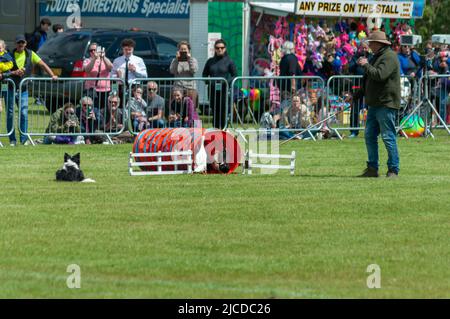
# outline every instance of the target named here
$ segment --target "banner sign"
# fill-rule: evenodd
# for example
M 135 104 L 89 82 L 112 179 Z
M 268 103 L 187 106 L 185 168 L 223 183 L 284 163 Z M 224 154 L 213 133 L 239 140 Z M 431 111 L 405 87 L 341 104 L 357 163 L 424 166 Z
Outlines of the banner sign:
M 296 0 L 295 7 L 295 14 L 299 15 L 318 16 L 358 17 L 399 18 L 404 19 L 413 17 L 413 1 L 377 1 L 325 0 L 315 0 L 306 1 Z
M 119 17 L 142 18 L 157 18 L 161 19 L 168 18 L 172 18 L 189 19 L 189 0 L 55 0 L 51 1 L 40 1 L 40 16 L 65 16 L 78 13 L 83 17 Z

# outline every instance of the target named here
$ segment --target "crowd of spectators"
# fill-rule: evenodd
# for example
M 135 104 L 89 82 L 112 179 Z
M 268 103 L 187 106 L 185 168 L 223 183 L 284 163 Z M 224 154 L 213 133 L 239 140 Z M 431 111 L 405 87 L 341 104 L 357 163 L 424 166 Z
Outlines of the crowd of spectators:
M 154 81 L 133 82 L 134 79 L 148 79 L 147 68 L 142 58 L 133 54 L 136 44 L 132 38 L 122 40 L 121 46 L 123 54 L 112 61 L 105 55 L 105 48 L 94 42 L 90 43 L 88 49 L 89 56 L 84 60 L 82 70 L 88 79 L 84 81 L 82 97 L 77 105 L 66 103 L 51 114 L 44 139 L 36 141 L 44 143 L 71 144 L 84 143 L 88 144 L 109 142 L 102 133 L 110 133 L 114 135 L 113 141 L 129 140 L 131 135 L 128 131 L 136 133 L 149 128 L 180 127 L 193 127 L 195 121 L 200 119 L 197 111 L 198 103 L 197 81 L 186 79 L 193 77 L 198 70 L 198 61 L 190 54 L 190 44 L 186 41 L 180 41 L 175 57 L 170 65 L 170 71 L 177 80 L 173 81 L 170 97 L 161 96 L 158 91 L 158 83 Z M 37 64 L 55 80 L 58 78 L 36 53 L 49 36 L 47 33 L 51 24 L 50 20 L 44 18 L 34 32 L 28 36 L 29 44 L 23 34 L 16 37 L 17 48 L 11 53 L 6 50 L 5 42 L 0 39 L 0 79 L 12 78 L 18 87 L 23 77 L 31 75 L 33 65 Z M 12 131 L 12 125 L 16 93 L 11 86 L 6 93 L 3 89 L 0 101 L 6 100 L 8 114 L 7 125 L 8 132 Z M 25 89 L 22 94 L 20 132 L 27 132 L 28 94 Z M 220 55 L 229 59 L 228 63 L 233 64 L 226 53 L 225 41 L 221 40 Z M 113 79 L 123 79 L 119 83 L 127 83 L 127 88 L 121 87 L 114 89 Z M 64 30 L 63 25 L 53 25 L 54 37 Z M 125 113 L 120 102 L 126 99 L 126 106 L 130 111 L 130 119 Z M 16 145 L 14 130 L 9 136 L 11 147 Z M 26 145 L 30 143 L 26 134 L 21 134 L 21 142 Z M 225 103 L 218 105 L 217 115 L 225 111 Z M 27 45 L 32 46 L 33 50 L 27 49 Z M 62 133 L 71 133 L 63 137 Z M 76 136 L 80 132 L 84 137 Z M 206 73 L 211 71 L 207 68 Z
M 142 58 L 134 55 L 135 43 L 133 39 L 124 39 L 121 44 L 123 54 L 112 61 L 106 56 L 104 48 L 93 42 L 88 45 L 89 56 L 83 61 L 83 72 L 90 80 L 85 80 L 83 94 L 78 106 L 65 104 L 52 114 L 46 133 L 80 132 L 87 133 L 84 139 L 46 137 L 44 143 L 95 143 L 108 142 L 103 138 L 95 138 L 95 133 L 106 132 L 115 133 L 129 131 L 135 133 L 150 128 L 179 127 L 193 127 L 195 121 L 199 119 L 197 81 L 188 79 L 195 76 L 198 71 L 198 61 L 192 56 L 190 44 L 186 41 L 179 42 L 177 51 L 170 65 L 170 72 L 175 78 L 169 97 L 160 94 L 158 83 L 153 81 L 130 85 L 134 79 L 145 79 L 149 76 Z M 363 75 L 363 70 L 356 62 L 360 57 L 373 58 L 365 39 L 372 31 L 360 20 L 341 20 L 331 28 L 325 23 L 307 23 L 304 19 L 298 24 L 286 23 L 285 18 L 279 18 L 268 43 L 269 63 L 252 70 L 253 75 L 287 76 L 271 82 L 270 89 L 269 111 L 263 120 L 272 119 L 262 126 L 282 129 L 284 138 L 291 138 L 293 129 L 305 129 L 327 116 L 327 110 L 321 109 L 325 95 L 335 94 L 347 106 L 351 100 L 351 113 L 350 117 L 351 137 L 357 136 L 362 114 L 365 106 L 362 98 L 342 100 L 342 95 L 352 95 L 349 91 L 325 92 L 325 88 L 312 88 L 301 81 L 297 81 L 291 76 L 319 76 L 326 80 L 334 75 Z M 425 66 L 430 74 L 448 74 L 450 58 L 447 45 L 437 45 L 428 40 L 422 55 L 415 47 L 400 44 L 400 36 L 412 34 L 412 28 L 404 22 L 390 26 L 392 47 L 398 54 L 402 75 L 410 79 L 413 91 L 415 80 L 423 75 Z M 19 35 L 16 39 L 16 49 L 11 52 L 6 51 L 5 42 L 0 40 L 0 79 L 11 78 L 18 85 L 23 77 L 30 76 L 33 65 L 38 65 L 54 79 L 58 78 L 35 52 L 49 37 L 50 20 L 44 18 L 30 37 Z M 226 52 L 226 43 L 222 39 L 215 42 L 215 55 L 207 61 L 202 73 L 202 77 L 225 77 L 229 83 L 237 76 L 236 66 Z M 223 83 L 210 83 L 208 96 L 213 114 L 213 125 L 217 128 L 224 128 L 227 116 L 225 104 L 228 93 Z M 449 123 L 448 97 L 449 77 L 436 80 L 433 88 L 440 115 Z M 11 132 L 15 100 L 19 98 L 16 93 L 1 91 L 7 106 L 7 130 Z M 25 89 L 22 93 L 20 132 L 27 132 L 28 93 Z M 110 79 L 121 79 L 130 86 L 130 93 L 123 89 L 114 90 Z M 64 26 L 54 24 L 53 37 L 64 31 Z M 129 119 L 120 106 L 123 100 L 130 111 Z M 261 35 L 257 29 L 253 34 L 253 43 L 260 41 Z M 28 143 L 26 134 L 21 134 L 20 139 L 23 144 Z M 16 144 L 14 131 L 10 136 L 10 145 Z M 326 129 L 330 122 L 325 122 L 321 127 Z M 130 136 L 121 134 L 124 141 Z
M 273 26 L 271 33 L 263 35 L 258 28 L 252 35 L 254 54 L 268 47 L 261 55 L 269 58 L 265 61 L 260 58 L 255 59 L 252 75 L 281 76 L 319 76 L 326 82 L 331 76 L 342 75 L 350 78 L 356 75 L 361 77 L 364 72 L 356 62 L 361 57 L 366 57 L 370 61 L 373 57 L 366 40 L 372 31 L 380 29 L 385 32 L 386 27 L 382 25 L 374 25 L 372 29 L 368 28 L 361 20 L 343 19 L 330 28 L 324 21 L 318 23 L 306 22 L 304 18 L 298 23 L 289 22 L 286 18 L 280 17 Z M 425 71 L 426 65 L 428 74 L 449 74 L 448 65 L 450 57 L 447 45 L 441 45 L 428 41 L 425 45 L 425 50 L 419 53 L 418 47 L 402 44 L 401 35 L 413 35 L 413 29 L 405 22 L 400 22 L 396 25 L 389 25 L 392 47 L 397 54 L 401 69 L 402 81 L 402 97 L 405 101 L 405 108 L 410 107 L 413 96 L 417 96 L 418 87 L 416 84 Z M 261 124 L 266 127 L 289 128 L 295 127 L 295 123 L 286 124 L 276 115 L 285 113 L 283 104 L 291 110 L 296 102 L 293 97 L 306 92 L 306 100 L 310 99 L 311 93 L 322 95 L 330 100 L 338 100 L 342 102 L 340 108 L 349 106 L 350 116 L 351 137 L 356 137 L 359 132 L 358 128 L 365 112 L 364 100 L 361 96 L 351 100 L 352 90 L 360 85 L 356 79 L 351 85 L 346 85 L 337 86 L 335 90 L 327 91 L 323 89 L 312 90 L 309 84 L 282 78 L 275 81 L 275 85 L 270 85 L 269 113 L 272 117 L 274 124 L 268 124 L 267 113 L 262 119 Z M 441 117 L 450 123 L 450 119 L 448 107 L 449 80 L 447 76 L 433 82 L 432 89 Z M 302 107 L 304 113 L 316 116 L 320 111 L 320 104 L 306 102 L 301 105 L 311 104 L 311 107 Z M 315 121 L 322 119 L 316 117 Z

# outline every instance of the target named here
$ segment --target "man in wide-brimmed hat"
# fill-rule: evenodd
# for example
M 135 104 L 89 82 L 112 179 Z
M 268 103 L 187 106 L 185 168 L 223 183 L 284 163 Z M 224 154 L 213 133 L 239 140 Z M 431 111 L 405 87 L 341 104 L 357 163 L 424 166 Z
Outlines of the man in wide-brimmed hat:
M 387 177 L 397 177 L 399 172 L 399 157 L 396 139 L 395 121 L 397 112 L 400 107 L 400 67 L 397 55 L 390 47 L 391 43 L 387 39 L 385 33 L 381 31 L 373 31 L 368 38 L 369 46 L 374 55 L 370 62 L 365 57 L 361 57 L 357 62 L 364 70 L 363 87 L 361 93 L 364 94 L 368 107 L 368 111 L 365 132 L 365 139 L 368 155 L 367 168 L 360 177 L 378 177 L 379 158 L 378 153 L 378 136 L 380 133 L 388 154 L 388 159 L 387 164 L 388 168 Z

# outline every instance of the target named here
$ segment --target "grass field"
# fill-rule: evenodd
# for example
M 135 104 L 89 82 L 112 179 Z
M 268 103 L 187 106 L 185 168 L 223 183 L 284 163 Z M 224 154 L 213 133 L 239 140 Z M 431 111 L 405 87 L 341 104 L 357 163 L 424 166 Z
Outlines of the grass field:
M 435 140 L 423 139 L 399 140 L 401 171 L 399 179 L 355 179 L 364 168 L 366 155 L 363 139 L 336 141 L 296 141 L 282 147 L 281 152 L 298 151 L 297 176 L 291 177 L 288 172 L 266 175 L 130 177 L 127 172 L 127 159 L 131 145 L 6 147 L 0 150 L 0 298 L 9 298 L 346 298 L 450 298 L 450 236 L 450 137 L 441 135 Z M 87 176 L 96 179 L 96 184 L 55 183 L 54 174 L 62 163 L 64 152 L 74 153 L 81 151 L 82 168 Z M 367 269 L 371 263 L 381 267 L 381 289 L 367 289 Z M 81 266 L 81 289 L 67 289 L 68 264 Z M 387 152 L 381 151 L 384 174 Z

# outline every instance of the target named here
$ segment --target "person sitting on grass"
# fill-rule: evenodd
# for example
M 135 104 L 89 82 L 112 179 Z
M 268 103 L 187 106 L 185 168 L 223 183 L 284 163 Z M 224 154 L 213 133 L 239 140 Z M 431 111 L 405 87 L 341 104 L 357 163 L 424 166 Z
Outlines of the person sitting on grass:
M 165 111 L 165 102 L 164 98 L 160 96 L 157 92 L 158 92 L 158 84 L 154 81 L 149 81 L 147 84 L 147 92 L 148 90 L 147 99 L 147 109 L 146 107 L 147 120 L 149 124 L 149 128 L 164 128 L 166 124 L 165 123 L 164 115 Z
M 283 108 L 280 121 L 280 138 L 288 139 L 294 137 L 294 132 L 291 130 L 300 130 L 304 129 L 308 127 L 312 124 L 311 117 L 311 113 L 307 106 L 304 102 L 299 95 L 294 95 L 291 100 L 291 105 L 287 107 Z M 305 131 L 304 133 L 300 135 L 301 138 L 305 138 L 310 137 L 309 133 Z
M 120 99 L 118 95 L 113 91 L 108 98 L 108 105 L 104 125 L 104 131 L 105 133 L 113 135 L 112 140 L 114 144 L 120 144 L 134 141 L 133 135 L 128 131 L 124 131 L 118 134 L 120 131 L 124 130 L 123 117 L 123 111 L 119 107 L 120 103 Z M 106 139 L 104 139 L 104 143 L 108 143 Z
M 80 121 L 80 129 L 81 133 L 94 133 L 97 131 L 102 129 L 102 115 L 100 109 L 93 105 L 93 100 L 90 96 L 85 96 L 80 99 L 80 106 L 76 110 L 76 114 Z M 91 144 L 96 142 L 100 144 L 103 140 L 96 137 L 86 136 L 85 139 L 85 144 Z
M 61 108 L 55 111 L 51 116 L 50 121 L 46 130 L 46 133 L 80 133 L 80 126 L 79 121 L 75 113 L 75 108 L 72 103 L 68 102 Z M 77 138 L 77 136 L 71 135 L 49 135 L 44 137 L 44 144 L 74 144 L 78 142 L 81 142 L 81 138 Z
M 130 98 L 127 106 L 130 111 L 130 115 L 132 126 L 133 132 L 139 132 L 146 128 L 149 124 L 147 120 L 146 113 L 145 111 L 147 107 L 147 103 L 145 101 L 142 97 L 143 92 L 141 86 L 135 86 L 132 90 L 132 95 L 134 96 Z
M 174 88 L 172 92 L 172 101 L 170 105 L 169 123 L 169 127 L 194 127 L 194 121 L 199 120 L 199 117 L 195 109 L 194 104 L 191 98 L 187 96 L 184 96 L 183 90 L 179 88 Z

